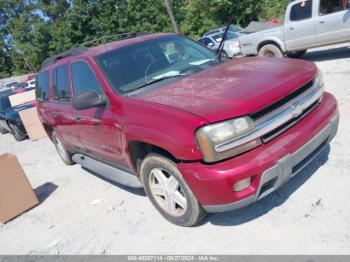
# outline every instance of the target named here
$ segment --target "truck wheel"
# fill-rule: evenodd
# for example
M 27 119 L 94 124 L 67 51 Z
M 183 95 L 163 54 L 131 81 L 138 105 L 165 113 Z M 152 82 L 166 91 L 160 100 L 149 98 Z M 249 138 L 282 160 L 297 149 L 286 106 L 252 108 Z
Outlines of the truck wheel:
M 142 161 L 140 172 L 141 178 L 147 195 L 152 203 L 165 219 L 174 224 L 181 226 L 188 227 L 193 226 L 205 217 L 206 213 L 199 203 L 182 177 L 174 162 L 169 159 L 157 154 L 150 154 Z
M 273 44 L 268 44 L 263 46 L 262 46 L 259 51 L 258 56 L 263 57 L 278 58 L 282 58 L 283 56 L 283 54 L 280 48 Z
M 299 51 L 287 53 L 287 56 L 290 58 L 296 58 L 294 59 L 300 58 L 308 51 L 306 50 L 302 50 L 304 51 Z
M 16 124 L 10 123 L 9 122 L 9 126 L 11 130 L 11 132 L 14 137 L 17 141 L 21 141 L 25 139 L 26 139 L 26 135 L 22 133 L 18 126 L 14 125 Z
M 63 144 L 57 136 L 55 131 L 53 131 L 52 134 L 52 140 L 60 157 L 66 165 L 71 165 L 75 164 L 72 159 L 71 156 L 71 155 L 65 148 Z

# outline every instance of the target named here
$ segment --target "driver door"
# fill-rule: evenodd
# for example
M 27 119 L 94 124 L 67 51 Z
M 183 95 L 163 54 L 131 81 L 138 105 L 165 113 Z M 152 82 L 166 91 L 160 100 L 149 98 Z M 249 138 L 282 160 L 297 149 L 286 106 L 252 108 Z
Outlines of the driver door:
M 73 109 L 73 118 L 75 122 L 76 129 L 79 135 L 80 140 L 84 147 L 83 150 L 94 157 L 99 160 L 106 160 L 118 164 L 121 162 L 121 130 L 116 123 L 115 118 L 110 109 L 110 105 L 100 107 L 96 107 L 84 110 L 79 110 Z M 104 94 L 103 89 L 92 69 L 86 61 L 81 60 L 72 63 L 71 67 L 72 81 L 73 97 L 78 96 L 88 91 L 93 91 L 100 95 Z

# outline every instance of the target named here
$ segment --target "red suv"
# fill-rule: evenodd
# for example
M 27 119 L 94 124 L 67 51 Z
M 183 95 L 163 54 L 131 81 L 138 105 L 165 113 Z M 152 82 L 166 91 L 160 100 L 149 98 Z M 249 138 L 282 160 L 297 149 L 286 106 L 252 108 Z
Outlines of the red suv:
M 175 224 L 183 226 L 194 226 L 206 213 L 231 211 L 251 204 L 274 191 L 294 176 L 326 146 L 336 134 L 339 120 L 337 102 L 331 94 L 325 92 L 322 74 L 313 63 L 298 60 L 257 58 L 237 58 L 224 63 L 209 50 L 184 36 L 173 34 L 149 34 L 90 48 L 75 48 L 45 60 L 37 79 L 38 112 L 49 136 L 55 145 L 60 156 L 67 165 L 77 163 L 99 174 L 119 183 L 133 187 L 143 187 L 152 203 L 165 218 Z

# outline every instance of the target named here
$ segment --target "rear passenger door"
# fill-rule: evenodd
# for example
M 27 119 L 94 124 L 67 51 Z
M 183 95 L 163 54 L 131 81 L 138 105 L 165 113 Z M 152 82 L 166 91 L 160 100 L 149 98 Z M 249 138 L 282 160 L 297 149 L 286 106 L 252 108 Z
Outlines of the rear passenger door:
M 87 153 L 92 155 L 99 160 L 104 160 L 118 164 L 121 162 L 121 148 L 120 141 L 121 133 L 116 125 L 109 105 L 102 107 L 97 107 L 85 110 L 78 110 L 74 109 L 73 116 L 76 122 L 76 129 Z M 75 97 L 89 91 L 93 91 L 101 95 L 105 95 L 102 87 L 92 69 L 86 61 L 81 60 L 73 62 L 71 66 L 72 78 L 73 96 Z
M 341 42 L 350 41 L 350 7 L 347 0 L 320 0 L 320 5 L 318 9 L 318 14 L 316 26 L 317 36 L 318 41 L 323 45 Z
M 64 143 L 67 148 L 79 148 L 82 146 L 75 128 L 75 122 L 73 118 L 72 106 L 71 101 L 71 94 L 69 76 L 69 68 L 68 64 L 64 64 L 56 67 L 53 71 L 53 103 L 51 103 L 51 113 L 52 117 L 56 123 L 55 130 L 59 137 Z

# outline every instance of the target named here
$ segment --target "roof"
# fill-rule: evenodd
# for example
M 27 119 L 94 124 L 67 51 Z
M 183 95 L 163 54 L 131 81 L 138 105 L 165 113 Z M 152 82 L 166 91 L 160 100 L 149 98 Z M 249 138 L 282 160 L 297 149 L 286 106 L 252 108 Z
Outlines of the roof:
M 154 34 L 142 34 L 139 36 L 118 41 L 89 48 L 82 46 L 75 47 L 51 57 L 45 60 L 42 64 L 42 69 L 54 64 L 58 61 L 66 57 L 85 56 L 97 56 L 103 53 L 116 49 L 131 45 L 149 40 L 155 39 L 167 35 L 171 35 L 174 33 L 158 33 Z

